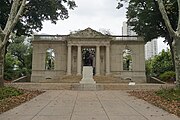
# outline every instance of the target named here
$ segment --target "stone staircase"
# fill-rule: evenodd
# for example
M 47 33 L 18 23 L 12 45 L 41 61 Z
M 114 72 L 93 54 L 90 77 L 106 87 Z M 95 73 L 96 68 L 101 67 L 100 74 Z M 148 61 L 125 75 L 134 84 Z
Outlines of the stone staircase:
M 5 87 L 6 86 L 16 87 L 22 89 L 39 90 L 83 90 L 81 91 L 86 90 L 156 90 L 164 88 L 174 88 L 175 86 L 175 84 L 156 84 L 144 83 L 133 85 L 128 85 L 128 83 L 100 83 L 89 85 L 84 85 L 77 83 L 31 83 L 25 82 L 27 83 L 5 83 Z
M 125 81 L 119 78 L 117 78 L 110 76 L 95 76 L 93 77 L 97 84 L 98 83 L 126 83 L 131 82 L 129 80 L 125 80 Z M 53 81 L 53 83 L 79 83 L 81 81 L 82 77 L 83 76 L 70 75 L 72 76 L 64 76 L 58 79 Z

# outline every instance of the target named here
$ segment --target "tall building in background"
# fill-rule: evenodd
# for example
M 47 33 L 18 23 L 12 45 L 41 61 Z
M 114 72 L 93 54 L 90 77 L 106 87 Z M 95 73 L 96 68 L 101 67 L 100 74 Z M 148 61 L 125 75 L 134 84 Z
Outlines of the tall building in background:
M 158 50 L 157 45 L 158 47 L 157 43 L 157 39 L 153 39 L 152 41 L 146 43 L 145 46 L 145 59 L 148 59 L 158 54 Z M 134 31 L 130 30 L 134 27 L 130 26 L 129 25 L 128 27 L 127 22 L 123 22 L 122 33 L 122 35 L 127 36 L 132 36 L 137 35 Z
M 133 36 L 137 35 L 136 32 L 135 32 L 130 29 L 134 28 L 132 26 L 128 26 L 126 22 L 123 22 L 122 33 L 122 35 L 129 36 Z
M 153 40 L 146 43 L 145 46 L 145 59 L 148 59 L 158 54 L 157 41 L 157 39 L 153 39 Z

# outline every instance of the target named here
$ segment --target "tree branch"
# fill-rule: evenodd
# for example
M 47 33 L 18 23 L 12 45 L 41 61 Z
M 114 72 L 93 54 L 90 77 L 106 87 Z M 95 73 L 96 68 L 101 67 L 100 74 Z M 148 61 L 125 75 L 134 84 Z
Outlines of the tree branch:
M 20 17 L 23 13 L 26 3 L 26 0 L 23 0 L 19 9 L 11 25 L 9 29 L 9 31 L 12 31 L 15 26 L 17 23 Z
M 167 15 L 167 13 L 164 6 L 163 1 L 164 0 L 156 0 L 158 1 L 159 9 L 163 18 L 168 31 L 169 31 L 171 37 L 177 36 L 176 35 L 176 33 L 173 29 L 170 23 L 170 21 Z M 178 1 L 179 1 L 180 0 L 178 0 Z
M 4 30 L 5 35 L 9 29 L 9 28 L 11 25 L 17 13 L 19 5 L 20 0 L 14 0 L 12 5 L 10 13 L 5 27 Z
M 4 33 L 3 32 L 2 28 L 1 27 L 0 25 L 0 34 Z
M 0 49 L 2 49 L 7 42 L 9 38 L 9 36 L 15 26 L 19 19 L 22 14 L 26 4 L 26 0 L 23 0 L 19 9 L 18 12 L 17 11 L 15 16 L 13 15 L 14 19 L 13 17 L 13 22 L 11 19 L 10 23 L 7 24 L 9 24 L 6 29 L 5 34 L 4 40 L 3 41 L 1 45 L 0 44 Z M 17 1 L 15 0 L 17 3 L 18 0 Z M 17 5 L 16 7 L 18 7 Z M 11 13 L 13 14 L 15 13 Z
M 177 32 L 180 34 L 180 0 L 177 0 L 178 4 L 179 15 L 178 22 Z

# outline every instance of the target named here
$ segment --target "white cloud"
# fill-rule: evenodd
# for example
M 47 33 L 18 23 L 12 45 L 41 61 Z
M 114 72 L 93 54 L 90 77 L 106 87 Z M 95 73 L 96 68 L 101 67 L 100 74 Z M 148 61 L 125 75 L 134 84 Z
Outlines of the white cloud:
M 117 1 L 115 0 L 91 0 L 76 0 L 76 3 L 78 7 L 74 10 L 70 10 L 69 13 L 69 18 L 66 20 L 59 20 L 56 25 L 52 24 L 48 21 L 44 22 L 42 31 L 38 32 L 40 33 L 55 34 L 69 34 L 70 31 L 78 30 L 81 29 L 81 30 L 87 28 L 87 27 L 91 27 L 93 29 L 98 30 L 102 28 L 109 29 L 114 34 L 119 34 L 120 36 L 121 32 L 122 22 L 127 20 L 125 15 L 126 11 L 125 8 L 118 10 L 116 9 L 117 3 Z
M 109 29 L 112 34 L 121 35 L 122 35 L 122 23 L 127 20 L 126 17 L 126 8 L 123 8 L 119 10 L 117 8 L 116 10 L 117 2 L 116 0 L 75 0 L 78 7 L 74 10 L 70 10 L 69 13 L 69 18 L 65 20 L 59 20 L 56 25 L 53 24 L 49 21 L 44 22 L 42 31 L 39 32 L 39 34 L 45 33 L 46 34 L 60 34 L 62 35 L 69 34 L 71 30 L 72 31 L 79 30 L 79 29 L 82 30 L 88 27 L 90 27 L 98 31 L 100 29 Z M 165 45 L 162 41 L 164 40 L 158 40 L 158 51 L 159 53 L 162 49 L 166 49 L 167 45 Z
M 169 49 L 169 45 L 166 45 L 168 44 L 163 42 L 164 40 L 164 38 L 158 38 L 157 43 L 158 41 L 158 53 L 162 52 L 163 48 L 165 50 Z

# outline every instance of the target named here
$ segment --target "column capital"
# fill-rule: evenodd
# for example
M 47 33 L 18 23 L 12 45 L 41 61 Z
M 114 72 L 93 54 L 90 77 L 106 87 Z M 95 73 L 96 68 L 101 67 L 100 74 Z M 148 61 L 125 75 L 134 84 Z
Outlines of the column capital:
M 77 47 L 81 47 L 83 46 L 78 44 Z
M 72 47 L 72 45 L 70 44 L 67 45 L 68 47 Z

